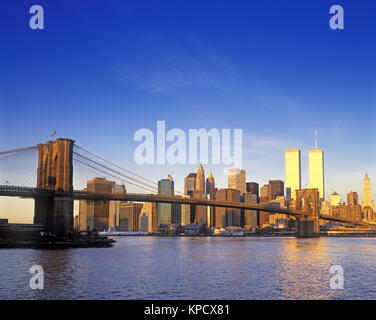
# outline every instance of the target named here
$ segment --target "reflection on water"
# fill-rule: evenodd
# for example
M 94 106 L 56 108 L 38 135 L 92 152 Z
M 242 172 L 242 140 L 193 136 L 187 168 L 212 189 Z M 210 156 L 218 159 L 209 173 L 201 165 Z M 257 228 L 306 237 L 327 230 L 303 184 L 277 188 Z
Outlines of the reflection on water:
M 0 250 L 0 299 L 7 299 L 360 299 L 376 299 L 376 239 L 368 238 L 330 238 L 308 239 L 282 238 L 233 238 L 197 237 L 193 238 L 147 237 L 117 237 L 118 242 L 113 248 L 99 249 L 40 250 L 12 249 Z M 35 264 L 43 266 L 45 274 L 44 290 L 30 290 L 29 285 L 30 277 L 29 268 Z M 329 269 L 334 264 L 343 266 L 345 279 L 343 290 L 332 290 L 329 286 L 330 276 Z

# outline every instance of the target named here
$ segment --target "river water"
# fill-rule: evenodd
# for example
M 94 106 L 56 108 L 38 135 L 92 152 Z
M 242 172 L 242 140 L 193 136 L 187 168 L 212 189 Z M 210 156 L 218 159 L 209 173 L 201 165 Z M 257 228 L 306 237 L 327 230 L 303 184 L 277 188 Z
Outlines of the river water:
M 117 242 L 113 248 L 72 249 L 60 250 L 0 249 L 0 299 L 376 299 L 376 238 L 323 238 L 312 239 L 233 237 L 114 237 Z M 31 290 L 29 284 L 31 277 L 29 270 L 32 265 L 41 265 L 44 271 L 44 290 Z M 334 274 L 329 273 L 332 265 L 340 265 L 343 269 L 344 289 L 331 289 L 329 283 Z

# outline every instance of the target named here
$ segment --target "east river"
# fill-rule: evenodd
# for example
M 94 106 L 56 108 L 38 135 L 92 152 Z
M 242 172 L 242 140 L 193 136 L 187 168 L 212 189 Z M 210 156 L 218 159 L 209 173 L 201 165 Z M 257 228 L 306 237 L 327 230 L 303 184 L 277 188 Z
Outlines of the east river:
M 208 299 L 376 299 L 376 238 L 330 238 L 324 237 L 315 239 L 235 237 L 135 237 L 114 237 L 117 242 L 113 248 L 70 249 L 60 250 L 6 249 L 0 250 L 0 299 Z M 44 274 L 44 290 L 32 290 L 29 283 L 32 276 L 29 271 L 33 265 L 42 266 Z M 331 289 L 330 284 L 331 275 L 330 267 L 337 264 L 343 268 L 344 289 Z

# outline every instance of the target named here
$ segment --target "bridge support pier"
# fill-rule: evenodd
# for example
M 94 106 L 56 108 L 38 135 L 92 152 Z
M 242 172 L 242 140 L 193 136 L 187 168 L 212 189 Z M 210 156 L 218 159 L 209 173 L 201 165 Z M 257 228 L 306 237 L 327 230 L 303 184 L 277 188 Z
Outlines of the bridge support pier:
M 297 217 L 296 237 L 301 238 L 318 237 L 320 236 L 319 229 L 319 219 L 318 196 L 318 189 L 302 189 L 300 190 L 296 190 L 296 210 L 299 211 L 307 212 L 307 216 Z
M 314 217 L 300 217 L 298 218 L 297 219 L 297 228 L 296 237 L 298 238 L 302 238 L 319 237 L 319 219 Z

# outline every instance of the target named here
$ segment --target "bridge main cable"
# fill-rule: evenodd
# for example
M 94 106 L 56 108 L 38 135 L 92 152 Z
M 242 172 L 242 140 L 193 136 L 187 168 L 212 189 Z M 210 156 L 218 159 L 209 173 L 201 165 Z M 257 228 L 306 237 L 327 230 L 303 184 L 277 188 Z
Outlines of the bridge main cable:
M 35 145 L 35 146 L 28 147 L 16 149 L 4 151 L 0 152 L 0 155 L 12 154 L 13 153 L 27 151 L 39 148 Z

